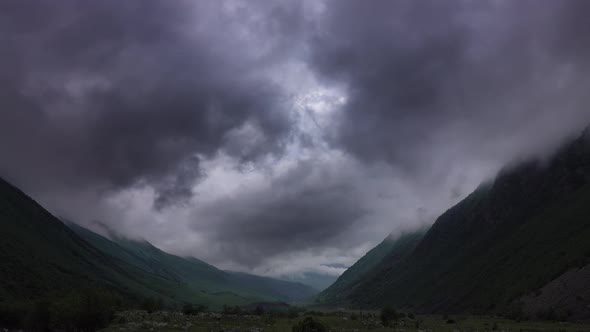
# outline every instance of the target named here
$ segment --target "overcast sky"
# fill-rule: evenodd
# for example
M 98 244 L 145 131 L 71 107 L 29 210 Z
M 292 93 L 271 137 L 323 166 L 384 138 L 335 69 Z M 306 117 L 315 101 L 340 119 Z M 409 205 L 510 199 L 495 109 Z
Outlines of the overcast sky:
M 309 272 L 336 275 L 388 235 L 427 224 L 507 164 L 533 156 L 546 157 L 564 140 L 580 132 L 590 121 L 590 64 L 590 0 L 465 1 L 461 0 L 286 1 L 48 0 L 5 0 L 0 3 L 0 174 L 40 201 L 55 214 L 102 232 L 105 226 L 133 238 L 143 238 L 168 251 L 197 257 L 222 268 L 283 277 Z

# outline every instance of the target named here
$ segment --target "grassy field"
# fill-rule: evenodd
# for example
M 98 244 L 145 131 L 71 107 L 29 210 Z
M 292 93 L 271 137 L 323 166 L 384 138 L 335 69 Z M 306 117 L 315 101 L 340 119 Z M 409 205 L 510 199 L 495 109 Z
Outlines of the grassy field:
M 293 325 L 307 317 L 312 317 L 323 324 L 328 331 L 345 331 L 352 332 L 371 331 L 375 332 L 384 331 L 396 331 L 403 332 L 418 331 L 422 332 L 437 331 L 461 332 L 466 331 L 541 331 L 545 332 L 590 331 L 590 323 L 552 322 L 539 322 L 529 321 L 517 322 L 495 317 L 471 316 L 417 316 L 413 319 L 406 318 L 398 320 L 394 326 L 386 327 L 382 325 L 377 312 L 350 312 L 300 313 L 295 317 L 275 317 L 268 315 L 245 315 L 241 316 L 229 315 L 222 315 L 218 313 L 203 313 L 193 316 L 188 316 L 178 312 L 158 312 L 150 314 L 142 311 L 126 311 L 118 314 L 112 325 L 101 331 L 196 331 L 200 332 L 221 331 L 275 332 L 291 331 Z

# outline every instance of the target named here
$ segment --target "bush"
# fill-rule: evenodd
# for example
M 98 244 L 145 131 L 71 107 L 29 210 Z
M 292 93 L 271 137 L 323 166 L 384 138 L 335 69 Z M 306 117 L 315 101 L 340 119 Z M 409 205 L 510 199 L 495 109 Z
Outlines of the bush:
M 260 316 L 262 316 L 264 313 L 264 308 L 262 306 L 258 305 L 254 310 L 254 314 Z
M 386 307 L 381 310 L 380 317 L 382 324 L 387 327 L 389 326 L 393 326 L 398 319 L 400 318 L 400 314 L 394 309 L 391 307 Z
M 146 298 L 141 302 L 140 307 L 140 309 L 147 311 L 148 313 L 152 313 L 154 312 L 163 310 L 164 308 L 163 300 L 160 298 L 156 298 L 148 297 L 150 298 Z
M 299 315 L 299 310 L 296 308 L 289 308 L 288 313 L 288 318 L 293 319 L 298 317 Z
M 265 316 L 263 320 L 263 323 L 267 325 L 273 326 L 277 323 L 276 322 L 275 318 L 271 315 L 267 316 Z
M 241 315 L 242 313 L 242 312 L 241 308 L 237 305 L 236 306 L 232 306 L 224 305 L 222 309 L 222 314 L 227 315 Z
M 327 332 L 327 328 L 320 322 L 316 320 L 311 317 L 306 317 L 306 318 L 292 326 L 292 332 Z
M 185 304 L 182 309 L 183 314 L 188 315 L 196 315 L 202 312 L 204 312 L 208 310 L 207 306 L 202 305 L 198 305 L 194 306 L 191 304 Z

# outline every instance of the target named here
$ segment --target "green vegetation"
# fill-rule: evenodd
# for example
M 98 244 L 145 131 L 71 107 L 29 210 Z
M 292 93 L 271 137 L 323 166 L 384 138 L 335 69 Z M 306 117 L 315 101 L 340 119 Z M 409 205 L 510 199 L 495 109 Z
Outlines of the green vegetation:
M 9 328 L 23 328 L 36 331 L 54 330 L 65 331 L 94 331 L 108 325 L 114 317 L 115 311 L 121 309 L 124 305 L 122 298 L 117 294 L 104 289 L 83 289 L 61 294 L 54 294 L 50 297 L 41 298 L 36 300 L 7 302 L 0 304 L 0 327 Z
M 450 317 L 441 315 L 416 315 L 412 318 L 408 315 L 397 313 L 399 318 L 391 322 L 389 326 L 383 326 L 379 317 L 379 312 L 363 311 L 346 312 L 338 311 L 313 312 L 309 311 L 303 312 L 293 318 L 283 313 L 266 313 L 262 315 L 256 315 L 252 312 L 242 310 L 241 315 L 210 312 L 204 312 L 197 315 L 184 315 L 179 312 L 157 312 L 150 315 L 144 311 L 128 311 L 118 313 L 111 324 L 104 332 L 127 331 L 159 331 L 163 332 L 182 331 L 196 332 L 219 331 L 249 331 L 283 332 L 306 331 L 360 332 L 369 331 L 375 332 L 396 331 L 400 332 L 427 331 L 447 332 L 460 331 L 534 331 L 553 332 L 586 331 L 590 329 L 587 325 L 580 323 L 567 323 L 551 321 L 523 321 L 519 322 L 498 317 L 488 316 L 454 316 Z
M 203 312 L 206 312 L 208 308 L 205 306 L 201 305 L 197 305 L 195 306 L 191 304 L 185 304 L 182 309 L 183 314 L 188 315 L 195 315 L 199 314 Z
M 327 328 L 318 320 L 316 320 L 312 317 L 307 317 L 293 325 L 292 330 L 292 332 L 327 332 Z
M 400 319 L 406 316 L 403 314 L 398 313 L 395 309 L 389 306 L 384 308 L 383 308 L 380 314 L 380 318 L 382 325 L 386 327 L 395 326 L 399 319 Z
M 563 148 L 548 163 L 529 162 L 503 172 L 491 183 L 480 186 L 474 193 L 439 217 L 436 222 L 410 255 L 396 260 L 388 256 L 353 288 L 344 291 L 347 295 L 342 303 L 351 307 L 374 308 L 389 305 L 423 312 L 488 313 L 526 314 L 531 317 L 552 310 L 563 312 L 571 319 L 590 317 L 588 310 L 588 279 L 580 281 L 585 286 L 582 300 L 556 303 L 556 298 L 545 297 L 543 303 L 534 300 L 541 294 L 540 288 L 568 271 L 573 271 L 590 263 L 590 164 L 590 143 L 587 137 L 582 137 Z M 580 295 L 564 286 L 562 292 L 570 292 L 570 298 Z M 521 300 L 527 294 L 533 294 L 525 304 Z M 537 312 L 531 312 L 531 308 L 536 308 Z
M 325 303 L 332 304 L 344 302 L 346 297 L 354 290 L 357 285 L 361 284 L 380 263 L 382 263 L 387 256 L 389 261 L 396 261 L 409 255 L 425 234 L 426 229 L 422 229 L 414 232 L 403 233 L 396 238 L 388 237 L 377 246 L 371 250 L 343 273 L 335 283 L 319 294 L 316 298 L 316 303 Z
M 69 228 L 20 191 L 0 178 L 0 327 L 31 330 L 92 331 L 110 325 L 106 330 L 208 331 L 212 330 L 328 331 L 405 330 L 467 331 L 512 330 L 577 331 L 585 329 L 580 325 L 554 322 L 590 318 L 590 218 L 590 141 L 583 137 L 565 147 L 546 164 L 527 163 L 502 173 L 491 183 L 483 185 L 461 202 L 440 216 L 430 230 L 404 234 L 394 241 L 387 239 L 354 265 L 318 297 L 317 306 L 336 305 L 349 308 L 383 308 L 380 313 L 361 311 L 307 311 L 284 302 L 301 303 L 314 294 L 314 290 L 301 284 L 221 270 L 194 258 L 184 258 L 166 253 L 147 242 L 114 237 L 110 239 L 75 225 Z M 445 313 L 491 315 L 495 317 L 455 315 L 449 317 Z M 437 316 L 415 315 L 411 312 L 441 313 Z M 530 319 L 545 320 L 541 324 Z
M 104 288 L 127 295 L 148 296 L 156 296 L 158 291 L 173 289 L 176 285 L 156 276 L 145 274 L 140 270 L 102 252 L 81 239 L 62 223 L 20 191 L 0 179 L 0 260 L 2 264 L 0 271 L 0 302 L 37 300 L 46 296 L 52 297 L 56 294 L 60 294 L 77 289 L 94 288 Z M 149 285 L 160 285 L 158 290 L 152 289 Z
M 113 236 L 112 240 L 74 224 L 68 225 L 77 234 L 92 245 L 102 251 L 150 274 L 156 275 L 179 285 L 182 292 L 175 293 L 174 297 L 182 302 L 197 303 L 218 308 L 225 304 L 242 305 L 263 300 L 291 302 L 301 302 L 310 299 L 316 294 L 315 290 L 302 284 L 242 273 L 223 271 L 195 258 L 185 258 L 166 253 L 146 241 L 139 241 Z M 189 289 L 188 297 L 185 292 Z
M 199 308 L 206 305 L 219 309 L 223 304 L 241 305 L 262 301 L 300 301 L 316 293 L 312 288 L 296 283 L 238 273 L 222 271 L 196 259 L 180 257 L 168 254 L 145 242 L 118 239 L 116 242 L 76 226 L 68 227 L 15 187 L 0 179 L 0 327 L 26 328 L 40 330 L 50 327 L 62 330 L 89 330 L 107 324 L 115 310 L 123 308 L 142 308 L 149 312 L 156 312 L 165 308 L 180 307 L 188 302 Z

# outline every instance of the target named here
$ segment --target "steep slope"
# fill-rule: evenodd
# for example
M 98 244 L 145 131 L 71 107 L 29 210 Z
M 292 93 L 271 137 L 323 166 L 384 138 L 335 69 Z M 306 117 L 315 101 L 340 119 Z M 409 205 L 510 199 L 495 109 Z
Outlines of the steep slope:
M 188 302 L 205 304 L 215 308 L 225 304 L 244 304 L 260 301 L 287 301 L 298 300 L 312 295 L 316 292 L 309 287 L 299 284 L 280 281 L 269 278 L 251 276 L 247 278 L 223 271 L 196 259 L 186 259 L 168 254 L 146 242 L 122 240 L 114 242 L 77 226 L 68 227 L 15 187 L 0 178 L 0 261 L 2 265 L 0 272 L 0 302 L 23 301 L 45 297 L 58 298 L 66 293 L 87 288 L 106 288 L 123 295 L 127 298 L 158 297 L 168 302 Z
M 346 299 L 354 305 L 376 307 L 388 304 L 426 312 L 499 312 L 518 304 L 521 297 L 537 290 L 571 269 L 587 265 L 590 258 L 590 149 L 588 133 L 563 148 L 547 163 L 530 162 L 503 172 L 491 183 L 480 186 L 474 193 L 439 217 L 412 254 L 399 263 L 389 265 L 386 258 L 378 269 L 382 272 L 368 277 Z M 580 302 L 580 315 L 586 315 L 582 308 L 589 304 L 586 298 Z
M 44 296 L 56 296 L 63 292 L 89 287 L 100 287 L 112 289 L 127 295 L 153 296 L 172 293 L 176 291 L 180 294 L 190 294 L 189 290 L 177 286 L 176 284 L 154 275 L 145 274 L 139 269 L 102 252 L 79 237 L 56 218 L 15 187 L 0 178 L 0 260 L 2 264 L 0 271 L 0 301 L 21 300 L 37 298 Z
M 388 256 L 390 263 L 410 255 L 425 233 L 425 229 L 413 232 L 400 234 L 397 238 L 389 236 L 382 241 L 382 242 L 372 249 L 349 268 L 338 278 L 336 282 L 318 295 L 316 301 L 322 303 L 336 304 L 344 301 L 346 297 L 350 294 L 363 279 L 368 278 L 371 273 L 377 273 L 372 271 Z
M 167 253 L 154 246 L 146 241 L 139 241 L 122 238 L 109 239 L 77 225 L 69 224 L 71 228 L 84 239 L 101 250 L 147 272 L 151 273 L 186 286 L 194 291 L 209 297 L 209 301 L 221 305 L 264 300 L 269 301 L 282 301 L 287 302 L 304 300 L 311 297 L 317 293 L 314 289 L 301 284 L 241 273 L 226 272 L 195 258 L 184 258 Z M 219 299 L 211 299 L 215 296 Z

